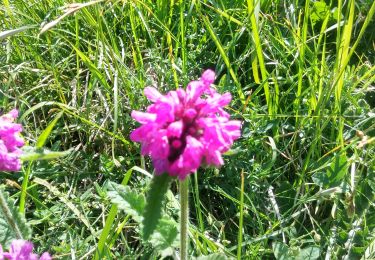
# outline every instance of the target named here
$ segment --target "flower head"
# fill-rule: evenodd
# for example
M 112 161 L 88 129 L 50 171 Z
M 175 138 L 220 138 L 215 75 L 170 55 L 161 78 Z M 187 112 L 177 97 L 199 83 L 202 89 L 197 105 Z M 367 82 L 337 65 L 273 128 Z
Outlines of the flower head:
M 178 176 L 182 181 L 187 175 L 196 171 L 202 163 L 217 166 L 223 165 L 222 153 L 228 151 L 234 140 L 240 137 L 241 122 L 236 120 L 230 120 L 230 115 L 222 109 L 231 102 L 231 97 L 230 93 L 219 94 L 211 86 L 215 78 L 215 73 L 211 70 L 206 70 L 199 80 L 190 82 L 187 86 L 186 90 L 178 89 L 163 95 L 151 86 L 144 89 L 145 96 L 154 103 L 147 108 L 147 112 L 133 111 L 131 116 L 142 125 L 131 133 L 130 137 L 132 141 L 141 142 L 141 154 L 151 156 L 157 174 L 167 173 L 172 176 Z
M 1 245 L 0 248 L 0 259 L 19 260 L 50 260 L 52 259 L 48 252 L 43 253 L 41 257 L 40 257 L 32 252 L 33 250 L 33 245 L 31 242 L 23 240 L 13 240 L 10 246 L 9 252 L 3 252 L 2 254 Z
M 22 126 L 13 122 L 18 117 L 18 112 L 15 108 L 7 114 L 0 116 L 0 171 L 16 171 L 20 170 L 21 166 L 21 162 L 19 158 L 21 152 L 20 147 L 24 146 L 24 142 L 19 133 L 22 131 Z

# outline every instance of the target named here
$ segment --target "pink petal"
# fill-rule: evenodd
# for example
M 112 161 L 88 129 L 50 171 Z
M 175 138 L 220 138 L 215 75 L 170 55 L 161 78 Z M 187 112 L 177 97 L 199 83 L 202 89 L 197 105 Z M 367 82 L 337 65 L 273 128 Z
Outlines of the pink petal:
M 218 106 L 223 107 L 227 105 L 231 102 L 231 98 L 232 98 L 230 93 L 224 93 L 224 94 L 220 96 L 222 97 L 219 97 L 217 104 Z
M 0 140 L 0 171 L 19 171 L 21 168 L 21 162 L 19 158 L 21 151 L 19 150 L 18 149 L 12 152 L 9 151 L 6 146 L 2 140 Z
M 167 128 L 167 133 L 168 137 L 175 137 L 180 138 L 181 135 L 183 130 L 183 125 L 184 127 L 182 120 L 180 120 L 175 122 L 174 122 L 170 124 Z
M 147 125 L 143 125 L 136 129 L 131 132 L 130 137 L 131 141 L 137 142 L 141 142 L 146 140 L 149 134 L 152 133 L 153 129 L 154 129 L 154 125 L 152 124 L 145 124 Z
M 182 154 L 170 167 L 170 172 L 172 176 L 178 176 L 180 180 L 185 179 L 188 174 L 196 171 L 199 167 L 202 159 L 203 151 L 203 147 L 202 143 L 195 138 L 187 135 L 186 142 L 186 146 Z
M 220 108 L 225 106 L 229 104 L 231 100 L 231 95 L 230 93 L 226 93 L 222 95 L 221 95 L 217 93 L 211 98 L 209 98 L 208 97 L 207 102 L 203 108 L 201 109 L 201 113 L 204 114 L 216 113 L 219 112 Z
M 196 170 L 200 165 L 202 157 L 203 147 L 202 143 L 195 138 L 191 136 L 187 136 L 186 141 L 186 146 L 183 155 L 185 160 L 189 163 L 192 170 Z
M 131 113 L 131 117 L 137 121 L 142 124 L 145 124 L 150 122 L 154 122 L 156 119 L 156 114 L 142 112 L 133 110 Z
M 18 114 L 19 114 L 17 109 L 14 109 L 12 110 L 7 114 L 11 115 L 15 120 L 18 116 Z
M 198 97 L 202 95 L 206 89 L 206 87 L 203 83 L 202 81 L 191 81 L 187 86 L 186 94 L 187 100 L 185 101 L 192 103 L 194 103 Z
M 150 154 L 152 158 L 158 158 L 165 159 L 168 157 L 169 153 L 169 144 L 168 137 L 167 137 L 164 132 L 163 134 L 159 133 L 160 134 L 156 134 L 155 138 L 151 140 L 150 141 Z
M 197 111 L 193 108 L 189 108 L 191 109 L 187 109 L 184 114 L 184 117 L 189 121 L 193 120 L 196 116 L 197 115 Z
M 176 92 L 177 92 L 180 102 L 184 102 L 184 101 L 186 97 L 186 93 L 184 89 L 179 88 Z
M 152 160 L 155 170 L 156 174 L 159 175 L 165 173 L 169 171 L 169 161 L 167 159 L 153 158 Z
M 163 96 L 158 90 L 153 87 L 147 87 L 144 89 L 144 93 L 145 95 L 150 101 L 155 102 L 162 98 Z
M 169 169 L 168 174 L 172 176 L 178 176 L 187 174 L 184 172 L 186 171 L 183 167 L 183 158 L 180 157 L 170 165 Z
M 225 129 L 224 131 L 226 132 L 231 136 L 232 140 L 238 139 L 241 135 L 241 130 L 240 132 L 241 126 L 241 121 L 235 120 L 231 120 L 225 124 Z
M 46 252 L 42 254 L 39 260 L 52 260 L 52 258 L 48 252 Z
M 215 79 L 215 72 L 213 70 L 207 69 L 209 70 L 204 71 L 201 77 L 201 80 L 205 83 L 203 84 L 209 85 L 213 83 Z
M 210 152 L 206 154 L 206 163 L 210 165 L 220 166 L 224 164 L 224 162 L 222 158 L 221 154 L 217 149 L 216 151 Z
M 169 122 L 173 122 L 175 118 L 175 109 L 174 104 L 168 101 L 169 102 L 163 102 L 159 101 L 154 104 L 149 106 L 147 110 L 149 112 L 153 113 L 157 115 L 156 122 L 159 124 L 163 124 Z

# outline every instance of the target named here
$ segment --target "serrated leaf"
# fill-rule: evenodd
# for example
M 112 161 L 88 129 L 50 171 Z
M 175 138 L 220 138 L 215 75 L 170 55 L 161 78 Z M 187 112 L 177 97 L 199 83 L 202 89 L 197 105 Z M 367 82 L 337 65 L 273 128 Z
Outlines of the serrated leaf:
M 320 255 L 320 248 L 317 246 L 311 246 L 300 250 L 299 254 L 296 256 L 296 260 L 311 260 L 318 259 Z
M 66 151 L 51 151 L 47 149 L 30 147 L 31 146 L 26 146 L 22 148 L 23 153 L 20 157 L 22 161 L 27 161 L 44 160 L 48 160 L 55 159 L 66 156 L 71 152 L 70 150 Z
M 327 187 L 329 183 L 329 179 L 326 173 L 324 172 L 316 172 L 312 177 L 313 182 L 323 188 L 325 188 Z
M 347 158 L 345 154 L 338 154 L 333 158 L 326 172 L 318 172 L 313 175 L 312 178 L 314 182 L 323 188 L 331 188 L 337 186 L 339 186 L 348 170 L 348 162 Z
M 113 182 L 108 182 L 108 196 L 111 200 L 112 203 L 117 204 L 118 208 L 122 209 L 128 214 L 132 216 L 134 220 L 140 223 L 142 221 L 145 204 L 145 198 L 143 194 L 139 194 L 131 189 L 130 187 L 117 184 Z
M 281 242 L 273 242 L 272 245 L 273 252 L 276 259 L 279 260 L 286 260 L 291 259 L 291 256 L 289 252 L 289 247 L 283 243 Z
M 143 235 L 143 239 L 147 241 L 155 230 L 157 226 L 162 213 L 162 205 L 172 179 L 168 174 L 164 174 L 160 175 L 154 175 L 150 185 L 150 189 L 148 191 L 146 201 L 146 205 L 144 213 L 142 222 L 143 226 L 142 231 Z
M 205 256 L 201 256 L 194 259 L 198 260 L 226 260 L 231 259 L 233 258 L 229 258 L 225 255 L 220 253 L 215 253 L 213 254 L 207 255 Z
M 162 258 L 172 255 L 175 250 L 179 244 L 179 235 L 178 224 L 172 218 L 163 217 L 159 222 L 156 229 L 152 235 L 151 234 L 150 242 L 156 250 L 158 250 Z
M 21 215 L 18 210 L 14 205 L 14 202 L 2 188 L 0 188 L 0 245 L 3 245 L 4 247 L 8 247 L 12 240 L 17 239 L 26 239 L 24 240 L 30 239 L 31 235 L 31 231 L 25 219 Z
M 345 175 L 348 171 L 348 160 L 345 154 L 339 154 L 334 157 L 334 158 L 327 173 L 330 179 L 330 184 L 335 186 L 336 185 L 340 184 L 341 180 L 343 179 Z
M 309 18 L 310 18 L 313 26 L 319 21 L 321 21 L 325 19 L 328 14 L 329 16 L 329 9 L 327 5 L 324 1 L 315 1 L 317 2 L 313 2 L 313 6 L 312 11 Z

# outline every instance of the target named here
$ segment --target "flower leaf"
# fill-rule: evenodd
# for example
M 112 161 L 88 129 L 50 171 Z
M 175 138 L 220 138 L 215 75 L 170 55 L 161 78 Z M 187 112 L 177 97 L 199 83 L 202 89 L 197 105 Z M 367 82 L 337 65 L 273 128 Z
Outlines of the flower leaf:
M 320 186 L 324 188 L 332 188 L 340 185 L 345 176 L 348 171 L 349 163 L 347 158 L 345 154 L 336 154 L 332 159 L 326 172 L 320 171 L 315 173 L 312 177 L 313 181 Z
M 276 259 L 279 260 L 284 260 L 291 259 L 292 257 L 291 253 L 290 255 L 289 247 L 285 244 L 281 242 L 275 241 L 277 242 L 272 243 L 273 252 Z
M 126 213 L 131 215 L 136 222 L 140 223 L 142 220 L 142 215 L 144 211 L 145 203 L 145 198 L 143 194 L 138 194 L 129 187 L 114 183 L 115 182 L 108 182 L 108 196 L 113 204 L 117 204 L 119 208 L 125 211 Z
M 21 156 L 20 157 L 22 161 L 26 161 L 45 160 L 49 160 L 58 158 L 63 157 L 67 155 L 71 152 L 71 150 L 65 151 L 51 151 L 47 149 L 30 147 L 31 146 L 26 146 L 22 148 L 23 152 Z
M 25 240 L 29 239 L 31 235 L 31 231 L 25 219 L 21 215 L 18 210 L 14 205 L 14 202 L 0 186 L 0 245 L 7 247 L 9 246 L 12 240 L 17 239 L 25 239 Z
M 168 174 L 164 174 L 160 175 L 154 175 L 150 185 L 150 189 L 148 191 L 146 201 L 146 205 L 143 217 L 143 222 L 142 220 L 143 227 L 142 231 L 143 235 L 143 239 L 147 241 L 150 237 L 156 228 L 159 222 L 162 212 L 162 207 L 163 201 L 168 190 L 172 179 Z
M 155 249 L 159 252 L 162 258 L 173 255 L 175 251 L 179 244 L 179 234 L 178 225 L 174 219 L 165 216 L 160 219 L 159 223 L 150 238 L 150 242 Z
M 312 260 L 319 259 L 320 253 L 321 251 L 319 247 L 317 246 L 310 246 L 306 248 L 300 250 L 299 254 L 296 256 L 296 260 L 302 260 L 307 259 Z

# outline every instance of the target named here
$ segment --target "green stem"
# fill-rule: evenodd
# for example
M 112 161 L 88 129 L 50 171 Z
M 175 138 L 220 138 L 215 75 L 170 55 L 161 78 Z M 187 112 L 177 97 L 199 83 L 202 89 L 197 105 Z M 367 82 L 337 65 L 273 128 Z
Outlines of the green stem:
M 238 241 L 237 254 L 237 258 L 238 260 L 242 259 L 241 256 L 242 252 L 242 248 L 243 230 L 243 214 L 244 196 L 244 172 L 242 169 L 241 176 L 241 183 L 240 202 L 240 213 L 239 226 Z
M 187 176 L 186 179 L 182 181 L 180 181 L 180 208 L 181 206 L 180 213 L 180 259 L 183 260 L 187 260 L 188 252 L 188 217 L 189 213 L 188 202 L 188 188 L 189 180 Z
M 17 223 L 15 222 L 10 209 L 9 208 L 8 204 L 2 190 L 0 188 L 0 210 L 2 211 L 7 223 L 10 225 L 14 232 L 17 238 L 18 239 L 22 239 L 22 237 L 23 237 L 21 232 L 17 225 Z

